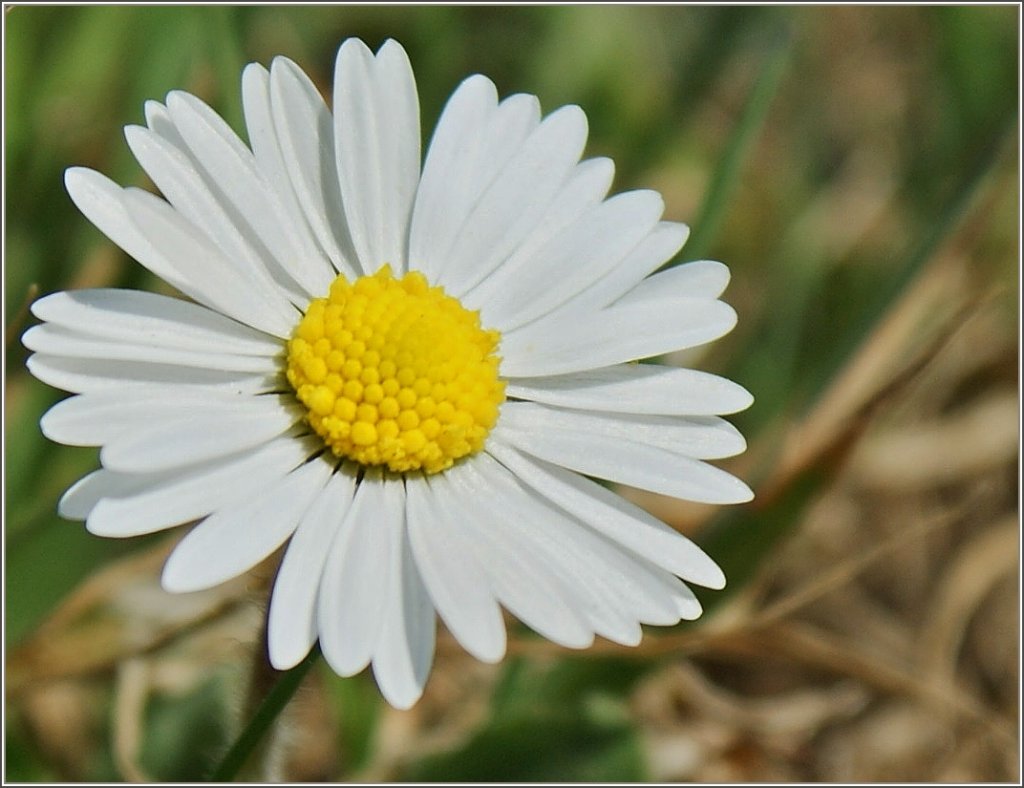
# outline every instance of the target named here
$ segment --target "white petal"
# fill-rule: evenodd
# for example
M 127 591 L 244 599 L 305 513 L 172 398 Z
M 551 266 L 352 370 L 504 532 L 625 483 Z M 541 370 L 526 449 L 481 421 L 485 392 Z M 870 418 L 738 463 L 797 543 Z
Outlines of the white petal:
M 478 659 L 492 663 L 498 662 L 504 656 L 506 645 L 505 625 L 498 605 L 491 592 L 484 574 L 465 538 L 452 522 L 456 514 L 440 507 L 438 497 L 429 480 L 411 477 L 406 479 L 407 491 L 407 524 L 410 541 L 420 574 L 441 617 L 452 634 L 465 649 Z
M 583 371 L 560 376 L 514 379 L 507 384 L 506 397 L 531 400 L 564 407 L 620 413 L 679 415 L 706 415 L 729 414 L 744 410 L 752 404 L 753 398 L 744 388 L 722 377 L 695 370 L 652 364 L 628 364 Z
M 395 552 L 390 572 L 391 586 L 388 592 L 389 599 L 383 622 L 379 641 L 375 649 L 372 663 L 374 675 L 384 697 L 393 706 L 400 709 L 408 709 L 421 697 L 433 660 L 436 631 L 434 608 L 417 568 L 404 527 L 401 545 Z
M 694 543 L 645 511 L 593 481 L 565 469 L 527 456 L 499 441 L 490 441 L 487 450 L 525 483 L 593 529 L 645 559 L 691 582 L 717 589 L 725 586 L 725 576 L 715 562 Z
M 608 158 L 596 158 L 581 162 L 574 167 L 572 172 L 548 207 L 515 249 L 503 262 L 491 255 L 487 258 L 486 271 L 497 268 L 497 261 L 513 270 L 518 270 L 526 260 L 533 259 L 542 248 L 605 198 L 614 178 L 614 163 Z M 460 297 L 464 295 L 461 289 L 453 289 L 453 293 Z
M 260 252 L 261 260 L 276 281 L 292 295 L 304 290 L 303 308 L 309 296 L 322 293 L 305 290 L 301 280 L 294 275 L 304 270 L 304 266 L 292 264 L 304 251 L 301 245 L 294 243 L 295 233 L 287 226 L 290 218 L 267 180 L 257 168 L 254 156 L 223 119 L 206 104 L 191 94 L 175 91 L 168 95 L 167 107 L 193 161 L 217 195 L 219 202 L 240 230 Z
M 643 301 L 669 293 L 675 293 L 691 298 L 718 299 L 725 290 L 730 280 L 730 272 L 727 266 L 717 261 L 702 260 L 679 265 L 648 277 L 621 298 L 619 303 L 624 304 Z
M 146 124 L 150 129 L 184 153 L 188 153 L 188 146 L 175 125 L 166 106 L 155 100 L 147 100 L 144 104 L 144 112 Z
M 650 357 L 707 343 L 728 333 L 736 323 L 736 313 L 724 302 L 679 298 L 661 303 L 635 304 L 617 306 L 564 321 L 545 321 L 543 326 L 536 324 L 503 335 L 501 346 L 503 376 L 512 378 L 570 373 Z
M 581 612 L 572 607 L 572 593 L 563 579 L 549 571 L 529 553 L 525 553 L 510 536 L 506 521 L 510 518 L 544 517 L 544 510 L 530 504 L 529 498 L 516 511 L 506 512 L 491 507 L 493 492 L 490 485 L 474 468 L 474 463 L 465 463 L 450 470 L 431 484 L 440 498 L 442 509 L 460 515 L 452 517 L 487 576 L 489 585 L 496 598 L 514 615 L 544 637 L 568 648 L 585 648 L 593 642 L 593 632 Z
M 74 520 L 85 520 L 102 498 L 117 497 L 130 496 L 150 486 L 156 479 L 167 475 L 131 475 L 117 474 L 101 469 L 90 473 L 73 484 L 63 495 L 58 504 L 58 514 L 65 519 Z
M 206 237 L 167 203 L 151 194 L 140 189 L 130 188 L 122 191 L 121 199 L 127 213 L 141 234 L 149 240 L 155 252 L 146 260 L 138 260 L 156 274 L 199 302 L 253 327 L 282 338 L 289 337 L 299 314 L 279 292 L 275 293 L 268 287 L 261 287 L 231 265 Z
M 543 219 L 558 192 L 568 179 L 581 155 L 587 138 L 587 123 L 585 114 L 577 106 L 566 106 L 549 115 L 521 145 L 492 183 L 480 196 L 446 255 L 448 259 L 440 283 L 455 293 L 464 293 L 497 268 L 520 244 Z
M 557 578 L 564 598 L 577 616 L 582 617 L 594 632 L 614 641 L 635 645 L 641 639 L 638 617 L 648 613 L 661 619 L 672 609 L 668 599 L 654 600 L 654 610 L 642 592 L 637 592 L 645 570 L 592 532 L 588 532 L 545 501 L 521 486 L 507 470 L 485 454 L 474 458 L 474 468 L 487 483 L 494 510 L 519 514 L 534 509 L 543 516 L 510 516 L 497 524 L 501 529 L 501 537 L 519 554 L 526 556 L 551 578 Z
M 268 647 L 271 665 L 278 670 L 287 670 L 299 663 L 308 653 L 317 638 L 317 621 L 316 606 L 319 589 L 330 546 L 352 501 L 355 490 L 355 473 L 343 465 L 330 479 L 300 522 L 290 542 L 277 574 L 271 599 L 268 620 Z
M 584 474 L 696 502 L 720 504 L 745 502 L 752 499 L 753 494 L 743 482 L 723 471 L 700 461 L 673 454 L 660 448 L 601 435 L 570 433 L 549 434 L 514 430 L 500 422 L 492 434 L 494 439 L 505 441 L 533 456 Z
M 454 243 L 479 199 L 540 121 L 539 103 L 535 97 L 519 94 L 510 97 L 494 108 L 495 92 L 492 83 L 484 77 L 474 76 L 464 82 L 450 100 L 439 122 L 426 159 L 412 218 L 410 236 L 410 268 L 422 270 L 431 281 L 447 281 L 442 275 L 448 263 Z
M 211 247 L 209 242 L 198 240 L 199 232 L 192 228 L 181 237 L 187 223 L 166 203 L 153 195 L 136 189 L 123 189 L 101 174 L 84 168 L 71 168 L 65 172 L 65 184 L 70 195 L 83 214 L 122 249 L 155 274 L 199 302 L 253 327 L 283 336 L 288 334 L 272 317 L 276 313 L 279 321 L 283 314 L 289 327 L 295 320 L 280 312 L 281 303 L 262 306 L 264 296 L 250 283 L 230 270 L 219 253 L 204 254 L 200 250 Z M 260 308 L 267 312 L 267 317 L 259 314 Z
M 393 582 L 389 575 L 404 525 L 404 496 L 402 482 L 383 478 L 379 470 L 371 468 L 359 484 L 353 502 L 331 548 L 320 589 L 318 604 L 318 618 L 321 644 L 326 660 L 339 675 L 354 675 L 368 664 L 378 643 L 383 617 L 390 603 L 389 595 Z
M 40 422 L 41 432 L 50 439 L 67 445 L 86 446 L 100 446 L 121 434 L 133 432 L 172 420 L 180 420 L 212 413 L 234 412 L 248 408 L 253 413 L 265 412 L 265 405 L 257 400 L 262 398 L 222 391 L 184 387 L 161 387 L 138 386 L 123 388 L 113 388 L 94 391 L 62 400 L 45 413 Z
M 541 433 L 553 435 L 598 435 L 609 439 L 636 442 L 658 447 L 679 455 L 701 459 L 718 459 L 742 453 L 746 448 L 746 442 L 741 433 L 729 423 L 715 416 L 693 416 L 689 417 L 625 414 L 610 414 L 571 410 L 527 402 L 508 402 L 502 407 L 501 420 L 504 426 L 526 433 Z
M 33 351 L 72 358 L 84 358 L 156 363 L 219 370 L 273 375 L 280 369 L 279 361 L 269 356 L 245 355 L 229 353 L 210 352 L 215 346 L 204 351 L 163 347 L 131 342 L 135 337 L 130 334 L 123 338 L 115 339 L 98 338 L 84 333 L 78 329 L 55 325 L 38 325 L 29 329 L 22 337 L 24 346 Z M 138 337 L 144 344 L 146 338 Z
M 97 480 L 101 499 L 88 513 L 87 527 L 91 533 L 103 536 L 125 537 L 153 532 L 192 521 L 230 505 L 245 503 L 266 488 L 273 485 L 306 460 L 319 448 L 315 441 L 285 436 L 256 449 L 180 471 L 150 474 L 118 474 L 104 469 Z
M 204 178 L 199 165 L 190 155 L 148 128 L 130 125 L 125 130 L 125 136 L 134 155 L 171 205 L 221 253 L 223 261 L 261 291 L 266 301 L 291 301 L 304 305 L 305 298 L 298 294 L 294 282 L 287 278 L 283 281 L 272 278 L 270 270 L 280 273 L 280 268 L 260 238 L 223 194 L 221 185 L 208 183 Z M 254 202 L 258 200 L 258 193 L 249 198 Z
M 687 620 L 696 620 L 702 615 L 703 609 L 700 602 L 692 591 L 684 584 L 680 583 L 677 589 L 676 604 L 677 602 L 677 612 L 680 618 Z
M 654 227 L 664 208 L 660 195 L 652 191 L 635 191 L 616 195 L 585 213 L 563 232 L 557 235 L 531 258 L 524 258 L 518 266 L 506 264 L 489 277 L 463 299 L 468 308 L 481 310 L 483 323 L 507 332 L 549 313 L 609 271 L 633 250 Z
M 123 189 L 104 175 L 84 167 L 73 167 L 65 170 L 65 187 L 76 206 L 96 227 L 125 252 L 158 276 L 173 284 L 174 272 L 156 251 L 150 242 L 129 217 L 122 200 Z
M 409 259 L 410 267 L 421 271 L 432 281 L 436 281 L 444 261 L 441 255 L 449 246 L 464 217 L 453 210 L 453 206 L 466 201 L 458 196 L 469 188 L 471 170 L 468 164 L 477 160 L 482 147 L 486 125 L 497 106 L 496 88 L 490 80 L 480 75 L 474 75 L 463 81 L 452 94 L 441 114 L 428 149 L 410 223 L 410 242 Z
M 607 306 L 635 287 L 640 280 L 678 254 L 689 236 L 689 228 L 684 224 L 660 221 L 640 243 L 616 265 L 600 277 L 595 277 L 594 281 L 553 312 L 537 320 L 538 328 L 542 321 L 558 321 L 566 319 L 569 314 L 584 314 Z M 690 296 L 688 291 L 665 290 L 685 296 Z
M 320 248 L 296 197 L 282 154 L 272 116 L 269 72 L 259 64 L 253 63 L 244 68 L 242 81 L 243 93 L 243 105 L 247 131 L 256 164 L 281 208 L 281 226 L 295 252 L 291 258 L 280 258 L 288 267 L 289 274 L 312 296 L 326 293 L 335 275 L 335 271 L 324 251 Z
M 283 345 L 279 339 L 253 329 L 197 304 L 153 293 L 123 289 L 90 289 L 54 293 L 38 300 L 31 307 L 31 312 L 42 320 L 103 338 L 125 340 L 149 346 L 261 356 L 273 356 L 281 352 Z
M 335 162 L 335 146 L 332 116 L 312 82 L 295 63 L 286 58 L 278 57 L 273 60 L 270 75 L 271 112 L 282 158 L 296 198 L 318 244 L 338 271 L 353 280 L 362 273 L 352 249 L 345 220 Z
M 216 512 L 190 531 L 175 548 L 164 567 L 162 584 L 166 590 L 174 592 L 196 591 L 212 587 L 243 573 L 274 552 L 290 536 L 316 496 L 321 492 L 331 473 L 331 465 L 318 459 L 301 466 L 276 483 L 262 489 L 248 500 Z
M 549 570 L 566 579 L 575 595 L 574 607 L 584 613 L 596 632 L 614 641 L 635 646 L 641 638 L 640 622 L 667 625 L 677 624 L 683 609 L 692 612 L 693 595 L 677 577 L 601 535 L 514 477 L 512 472 L 485 455 L 478 465 L 488 477 L 495 493 L 496 507 L 509 511 L 519 511 L 535 506 L 545 511 L 545 517 L 515 518 L 506 526 L 523 541 L 520 548 L 545 560 Z
M 390 262 L 398 274 L 406 269 L 409 221 L 419 176 L 420 148 L 419 106 L 413 74 L 406 53 L 398 43 L 390 39 L 381 48 L 376 58 L 360 39 L 349 39 L 341 45 L 336 62 L 334 88 L 334 128 L 339 184 L 353 244 L 364 271 L 371 272 Z
M 279 375 L 270 376 L 248 373 L 186 367 L 171 365 L 100 359 L 71 358 L 37 353 L 29 357 L 25 365 L 36 378 L 54 387 L 76 393 L 114 388 L 160 385 L 221 389 L 239 393 L 253 394 L 275 390 L 280 387 Z
M 244 406 L 211 403 L 196 413 L 140 425 L 129 431 L 116 434 L 103 447 L 100 455 L 103 465 L 112 470 L 132 473 L 160 471 L 198 463 L 257 447 L 282 434 L 302 417 L 293 405 L 278 396 L 249 397 Z
M 480 197 L 499 176 L 502 171 L 541 122 L 540 104 L 536 96 L 525 94 L 514 94 L 503 99 L 489 119 L 479 159 L 471 170 L 472 186 L 468 193 L 472 195 L 469 210 L 473 209 Z M 463 221 L 469 215 L 464 213 Z

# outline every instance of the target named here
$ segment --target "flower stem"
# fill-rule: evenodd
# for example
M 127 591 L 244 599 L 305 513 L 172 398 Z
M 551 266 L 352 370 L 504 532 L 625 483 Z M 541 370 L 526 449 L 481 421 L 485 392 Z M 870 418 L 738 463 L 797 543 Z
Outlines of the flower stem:
M 226 782 L 233 779 L 297 690 L 309 670 L 320 656 L 319 646 L 315 646 L 308 656 L 295 667 L 283 673 L 273 685 L 255 711 L 252 717 L 212 774 L 210 780 L 214 782 Z

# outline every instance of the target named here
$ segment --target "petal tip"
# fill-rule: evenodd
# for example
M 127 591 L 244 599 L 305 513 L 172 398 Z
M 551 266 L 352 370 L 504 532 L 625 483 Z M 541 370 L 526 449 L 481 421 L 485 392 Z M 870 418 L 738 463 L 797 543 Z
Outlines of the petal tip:
M 63 519 L 71 521 L 86 521 L 86 527 L 91 533 L 93 532 L 88 525 L 87 519 L 90 512 L 81 508 L 76 500 L 71 494 L 73 487 L 62 495 L 57 504 L 57 513 Z
M 208 586 L 197 581 L 187 566 L 179 560 L 175 560 L 176 556 L 173 552 L 165 565 L 161 577 L 161 585 L 166 592 L 173 593 L 186 593 L 203 590 Z
M 730 503 L 743 504 L 751 502 L 755 497 L 753 490 L 745 483 L 737 478 L 737 483 L 738 487 L 737 492 L 737 497 Z
M 77 184 L 86 175 L 84 174 L 92 171 L 88 168 L 80 165 L 74 165 L 66 168 L 64 172 L 64 182 L 66 187 L 70 189 L 72 184 Z
M 166 591 L 172 593 L 181 593 L 189 590 L 187 579 L 179 568 L 177 563 L 173 562 L 173 553 L 171 557 L 167 562 L 164 567 L 160 580 L 162 588 Z
M 363 40 L 357 37 L 350 37 L 343 42 L 339 48 L 338 55 L 339 63 L 343 57 L 345 58 L 360 57 L 373 59 L 373 53 Z
M 734 401 L 730 403 L 730 409 L 727 413 L 735 413 L 747 410 L 753 405 L 755 399 L 751 392 L 744 387 L 738 384 L 734 384 L 736 389 Z
M 478 642 L 470 644 L 460 642 L 463 647 L 469 653 L 476 659 L 487 664 L 498 664 L 504 659 L 507 648 L 507 636 L 502 626 L 500 638 L 496 637 L 492 642 Z
M 134 152 L 134 147 L 140 143 L 145 142 L 153 132 L 146 127 L 134 124 L 129 124 L 124 127 L 123 132 L 125 139 Z
M 406 711 L 412 708 L 423 695 L 423 688 L 419 688 L 415 693 L 402 694 L 389 691 L 385 687 L 378 684 L 385 699 L 392 707 L 400 711 Z
M 388 37 L 378 49 L 378 57 L 387 52 L 393 52 L 408 57 L 405 49 L 400 42 L 393 38 Z
M 268 642 L 268 653 L 270 664 L 275 670 L 282 671 L 290 670 L 299 664 L 309 653 L 311 647 L 303 650 L 294 647 L 294 643 L 286 643 L 270 638 Z
M 723 590 L 727 584 L 727 579 L 722 569 L 717 564 L 712 562 L 713 570 L 709 567 L 708 574 L 701 578 L 699 585 L 712 590 Z
M 65 188 L 72 200 L 78 206 L 87 197 L 89 192 L 97 183 L 110 184 L 114 183 L 100 173 L 90 168 L 82 166 L 73 166 L 67 168 L 64 173 L 64 182 Z

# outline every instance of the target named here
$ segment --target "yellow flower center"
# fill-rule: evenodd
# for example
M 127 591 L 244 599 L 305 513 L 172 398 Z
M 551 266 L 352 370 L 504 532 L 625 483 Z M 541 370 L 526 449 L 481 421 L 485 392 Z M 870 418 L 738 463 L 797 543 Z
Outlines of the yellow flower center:
M 478 313 L 467 310 L 440 287 L 430 287 L 422 274 L 413 271 L 396 280 L 387 264 L 381 270 L 350 283 L 343 275 L 335 279 L 326 298 L 313 299 L 288 344 L 287 378 L 307 412 L 307 421 L 336 455 L 367 465 L 385 465 L 395 473 L 417 470 L 433 473 L 448 469 L 459 458 L 479 451 L 497 420 L 499 406 L 504 400 L 505 383 L 498 377 L 500 333 L 481 329 Z

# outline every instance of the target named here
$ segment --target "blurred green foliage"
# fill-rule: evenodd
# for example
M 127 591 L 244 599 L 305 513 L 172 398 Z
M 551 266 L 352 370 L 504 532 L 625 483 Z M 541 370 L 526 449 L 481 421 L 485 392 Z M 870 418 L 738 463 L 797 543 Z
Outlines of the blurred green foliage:
M 500 779 L 519 782 L 583 782 L 644 781 L 645 767 L 639 742 L 630 725 L 621 699 L 645 669 L 635 661 L 616 659 L 568 659 L 543 667 L 520 659 L 510 659 L 503 680 L 493 696 L 491 721 L 458 750 L 428 758 L 412 766 L 401 779 L 411 781 L 479 782 Z
M 131 263 L 76 212 L 61 185 L 68 165 L 93 166 L 123 184 L 146 184 L 123 143 L 122 126 L 143 121 L 143 102 L 181 87 L 206 99 L 241 132 L 240 75 L 243 64 L 281 54 L 295 58 L 326 92 L 339 40 L 358 35 L 374 48 L 389 36 L 403 42 L 417 75 L 426 136 L 456 82 L 473 71 L 488 74 L 503 93 L 536 92 L 545 110 L 578 102 L 591 120 L 590 155 L 611 155 L 617 163 L 616 190 L 649 186 L 664 192 L 667 219 L 698 222 L 683 260 L 705 255 L 728 262 L 734 274 L 728 297 L 741 315 L 738 330 L 714 346 L 700 365 L 735 378 L 756 394 L 756 406 L 733 419 L 751 440 L 806 409 L 914 273 L 957 225 L 981 180 L 1016 167 L 1011 144 L 1017 132 L 1017 9 L 1009 6 L 917 7 L 394 7 L 260 6 L 18 6 L 5 8 L 6 233 L 5 242 L 5 415 L 6 633 L 8 647 L 17 643 L 87 574 L 146 542 L 97 539 L 55 515 L 60 492 L 96 464 L 96 452 L 53 446 L 38 433 L 39 416 L 61 396 L 27 376 L 19 336 L 31 322 L 24 310 L 34 284 L 40 293 L 81 286 L 159 287 L 141 267 Z M 647 663 L 566 658 L 544 670 L 510 659 L 489 720 L 461 749 L 408 765 L 406 780 L 643 780 L 645 764 L 633 731 L 616 709 Z M 210 764 L 193 753 L 226 746 L 224 698 L 207 690 L 149 708 L 144 764 L 162 780 L 198 780 Z M 745 576 L 763 560 L 821 480 L 809 479 L 769 513 L 731 516 L 714 533 L 714 554 L 726 566 Z M 326 679 L 340 716 L 347 770 L 364 763 L 382 703 L 369 681 Z M 1016 287 L 1016 201 L 1000 202 L 977 278 Z M 34 746 L 15 716 L 9 717 L 8 780 L 67 779 Z M 112 779 L 116 774 L 107 755 L 77 779 Z

